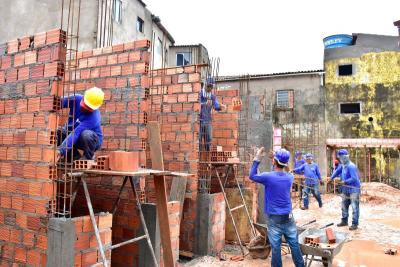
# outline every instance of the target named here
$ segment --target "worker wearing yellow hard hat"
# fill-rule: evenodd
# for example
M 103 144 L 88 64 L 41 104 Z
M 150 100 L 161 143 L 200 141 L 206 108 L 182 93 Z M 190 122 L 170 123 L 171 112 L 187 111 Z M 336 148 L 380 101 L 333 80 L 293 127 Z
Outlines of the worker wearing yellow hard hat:
M 103 141 L 103 135 L 101 127 L 101 115 L 99 109 L 103 103 L 104 99 L 104 93 L 101 88 L 94 87 L 85 91 L 84 95 L 76 94 L 62 99 L 62 108 L 69 108 L 69 117 L 67 122 L 57 133 L 58 138 L 57 143 L 58 147 L 57 160 L 63 157 L 67 157 L 68 161 L 82 158 L 85 159 L 93 159 L 95 151 L 101 148 Z M 84 151 L 82 156 L 79 150 Z

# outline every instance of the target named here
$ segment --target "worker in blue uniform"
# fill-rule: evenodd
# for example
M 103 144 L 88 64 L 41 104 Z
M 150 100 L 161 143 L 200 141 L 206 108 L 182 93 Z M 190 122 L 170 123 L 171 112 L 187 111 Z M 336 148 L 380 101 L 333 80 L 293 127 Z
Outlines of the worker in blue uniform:
M 352 162 L 350 160 L 348 151 L 345 149 L 340 149 L 338 152 L 339 161 L 341 163 L 331 176 L 331 180 L 337 177 L 340 177 L 339 183 L 341 184 L 342 210 L 342 217 L 341 222 L 336 226 L 340 227 L 347 226 L 349 217 L 349 207 L 351 204 L 353 210 L 352 217 L 352 224 L 349 229 L 351 230 L 355 230 L 358 228 L 359 220 L 359 212 L 360 190 L 361 184 L 357 166 Z
M 301 193 L 303 189 L 303 173 L 305 172 L 299 171 L 295 172 L 294 171 L 295 177 L 295 178 L 293 186 L 295 192 L 300 192 L 299 195 L 301 198 Z M 294 167 L 295 169 L 301 166 L 305 163 L 305 161 L 303 157 L 303 153 L 301 151 L 297 151 L 295 152 L 295 156 Z
M 83 150 L 83 159 L 93 159 L 95 151 L 101 148 L 103 140 L 103 135 L 101 127 L 101 115 L 99 110 L 104 100 L 104 93 L 100 88 L 94 87 L 85 91 L 84 95 L 76 94 L 62 99 L 62 108 L 69 108 L 69 115 L 68 120 L 65 126 L 58 130 L 57 135 L 58 148 L 57 151 L 57 161 L 61 158 L 66 156 L 68 161 L 82 158 L 82 156 L 78 150 Z
M 206 81 L 203 85 L 199 94 L 199 98 L 201 107 L 200 114 L 200 132 L 199 137 L 200 151 L 210 151 L 212 140 L 212 111 L 213 109 L 217 111 L 222 111 L 226 110 L 226 105 L 219 103 L 216 96 L 212 92 L 212 90 L 215 86 L 215 79 L 210 77 Z
M 265 148 L 260 148 L 257 152 L 252 165 L 249 176 L 251 180 L 264 185 L 265 189 L 265 209 L 264 211 L 267 216 L 268 222 L 268 236 L 272 251 L 271 265 L 274 267 L 282 267 L 281 250 L 282 236 L 284 236 L 291 250 L 293 261 L 296 267 L 304 267 L 304 262 L 298 241 L 298 232 L 292 212 L 291 191 L 292 184 L 294 179 L 293 175 L 284 170 L 288 165 L 290 157 L 290 153 L 284 149 L 280 149 L 272 154 L 274 171 L 258 174 L 258 167 L 265 154 Z
M 297 172 L 304 172 L 305 185 L 303 191 L 303 207 L 300 208 L 304 210 L 309 209 L 309 195 L 311 192 L 318 202 L 320 208 L 323 206 L 321 196 L 319 190 L 319 184 L 323 184 L 318 164 L 313 161 L 313 155 L 310 153 L 306 153 L 306 163 L 292 171 Z

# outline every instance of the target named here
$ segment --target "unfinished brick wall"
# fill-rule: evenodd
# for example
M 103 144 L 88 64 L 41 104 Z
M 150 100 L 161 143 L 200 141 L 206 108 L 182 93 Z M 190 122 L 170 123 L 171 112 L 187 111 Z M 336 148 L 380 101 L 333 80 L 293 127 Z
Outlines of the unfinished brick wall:
M 239 89 L 233 89 L 231 90 L 217 90 L 215 93 L 219 102 L 227 106 L 227 112 L 214 112 L 213 115 L 212 128 L 213 126 L 213 145 L 222 146 L 223 151 L 238 151 L 239 114 L 239 112 L 233 110 L 232 100 L 239 97 Z
M 4 45 L 0 45 L 0 176 L 0 244 L 2 248 L 1 257 L 1 266 L 17 265 L 46 266 L 47 231 L 48 217 L 54 207 L 54 201 L 55 197 L 53 180 L 56 174 L 54 167 L 54 148 L 56 124 L 56 117 L 55 112 L 59 105 L 57 95 L 59 82 L 64 72 L 65 48 L 66 39 L 64 32 L 57 29 L 13 40 Z
M 145 167 L 146 161 L 145 151 L 147 139 L 147 130 L 146 130 L 148 103 L 147 99 L 148 95 L 148 68 L 150 43 L 147 39 L 114 46 L 79 52 L 77 57 L 78 71 L 75 86 L 77 92 L 81 93 L 85 90 L 94 86 L 102 88 L 105 94 L 105 101 L 101 108 L 102 126 L 104 137 L 104 142 L 101 150 L 96 155 L 102 155 L 114 150 L 141 151 L 139 158 L 141 167 Z M 122 198 L 118 209 L 113 219 L 112 242 L 116 244 L 131 239 L 139 234 L 140 221 L 135 204 L 135 200 L 131 191 L 130 187 L 126 187 L 122 194 Z M 88 179 L 89 190 L 92 198 L 93 206 L 96 212 L 112 211 L 112 207 L 117 196 L 124 177 L 94 176 Z M 112 252 L 112 266 L 138 266 L 138 244 L 131 244 L 117 249 Z M 74 216 L 87 215 L 86 203 L 82 189 L 80 190 L 74 207 Z
M 85 216 L 72 218 L 75 227 L 76 237 L 75 248 L 75 252 L 74 267 L 88 267 L 94 264 L 103 262 L 98 248 L 98 244 L 95 235 L 91 220 L 89 215 Z M 111 246 L 112 230 L 112 214 L 101 213 L 95 216 L 100 235 L 102 241 L 103 247 Z M 112 260 L 111 259 L 111 253 L 108 249 L 105 254 L 108 261 Z
M 226 204 L 222 193 L 215 193 L 214 197 L 212 209 L 211 222 L 211 234 L 212 232 L 211 239 L 212 239 L 211 244 L 212 244 L 211 249 L 211 254 L 216 255 L 222 251 L 224 247 L 225 243 L 225 236 L 226 214 L 225 212 Z
M 151 84 L 150 93 L 151 106 L 149 120 L 155 121 L 159 121 L 161 126 L 161 136 L 164 158 L 164 166 L 166 170 L 187 172 L 195 175 L 187 179 L 188 181 L 180 232 L 180 249 L 186 251 L 193 251 L 194 234 L 194 230 L 196 218 L 197 198 L 198 183 L 197 174 L 198 170 L 199 132 L 199 124 L 198 119 L 200 108 L 199 100 L 200 84 L 200 68 L 193 66 L 182 67 L 154 70 L 149 79 Z M 148 183 L 146 187 L 148 197 L 150 201 L 154 201 L 154 185 Z

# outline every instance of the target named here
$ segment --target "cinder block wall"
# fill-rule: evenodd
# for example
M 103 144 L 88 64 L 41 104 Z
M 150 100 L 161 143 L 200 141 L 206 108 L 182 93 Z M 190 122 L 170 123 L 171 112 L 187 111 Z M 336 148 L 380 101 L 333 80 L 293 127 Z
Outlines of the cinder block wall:
M 20 265 L 37 266 L 44 266 L 46 262 L 48 216 L 54 207 L 55 194 L 53 180 L 56 175 L 54 164 L 54 147 L 56 124 L 57 95 L 59 82 L 64 72 L 65 50 L 65 33 L 58 29 L 14 40 L 0 46 L 0 197 L 0 245 L 2 249 L 0 260 L 2 266 Z

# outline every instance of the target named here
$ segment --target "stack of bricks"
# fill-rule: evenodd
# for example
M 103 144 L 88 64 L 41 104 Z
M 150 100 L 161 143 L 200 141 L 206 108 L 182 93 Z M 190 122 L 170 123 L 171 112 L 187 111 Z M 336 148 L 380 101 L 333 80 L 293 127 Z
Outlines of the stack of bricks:
M 181 67 L 162 69 L 152 71 L 149 80 L 151 85 L 150 90 L 151 109 L 150 110 L 149 120 L 159 122 L 161 129 L 161 138 L 163 151 L 164 167 L 166 170 L 186 172 L 196 175 L 189 177 L 183 211 L 183 218 L 181 223 L 180 236 L 180 249 L 184 251 L 193 251 L 194 234 L 194 230 L 196 219 L 197 199 L 198 181 L 197 177 L 199 157 L 199 113 L 200 109 L 199 98 L 199 93 L 201 88 L 200 79 L 200 68 L 196 66 Z M 147 194 L 149 201 L 154 201 L 155 197 L 154 186 L 151 182 L 146 185 Z M 151 166 L 150 161 L 147 165 Z
M 78 66 L 77 77 L 75 83 L 75 92 L 83 94 L 85 90 L 95 86 L 103 89 L 105 96 L 104 103 L 100 109 L 102 118 L 102 125 L 104 140 L 101 150 L 97 152 L 97 156 L 109 155 L 112 150 L 139 151 L 140 167 L 146 167 L 146 155 L 147 131 L 146 127 L 148 112 L 148 96 L 149 82 L 148 77 L 150 53 L 148 51 L 151 43 L 147 40 L 140 40 L 128 43 L 86 51 L 78 52 L 76 62 Z M 122 197 L 113 219 L 113 229 L 112 242 L 116 244 L 131 239 L 140 233 L 140 222 L 133 195 L 130 186 L 126 186 L 122 193 Z M 123 180 L 121 176 L 117 177 L 103 176 L 90 176 L 87 180 L 93 206 L 95 212 L 111 212 Z M 138 266 L 138 242 L 115 249 L 112 253 L 112 266 Z M 83 191 L 79 190 L 73 209 L 73 216 L 88 215 Z M 66 80 L 70 79 L 67 71 Z
M 74 267 L 88 267 L 93 265 L 97 263 L 101 263 L 102 261 L 101 255 L 98 248 L 98 245 L 93 226 L 89 215 L 85 216 L 72 218 L 75 228 L 76 235 L 75 248 L 74 246 L 75 252 Z M 99 232 L 103 247 L 104 248 L 111 246 L 112 230 L 112 214 L 102 213 L 95 216 Z M 110 265 L 111 257 L 111 251 L 106 249 L 106 257 Z
M 54 149 L 56 125 L 56 110 L 60 108 L 58 92 L 58 86 L 64 72 L 65 50 L 66 41 L 64 32 L 58 29 L 13 40 L 4 45 L 0 45 L 0 196 L 0 245 L 2 249 L 0 264 L 4 266 L 20 266 L 28 264 L 30 266 L 45 266 L 46 259 L 48 215 L 54 210 L 55 188 L 53 182 L 57 172 L 54 167 Z

